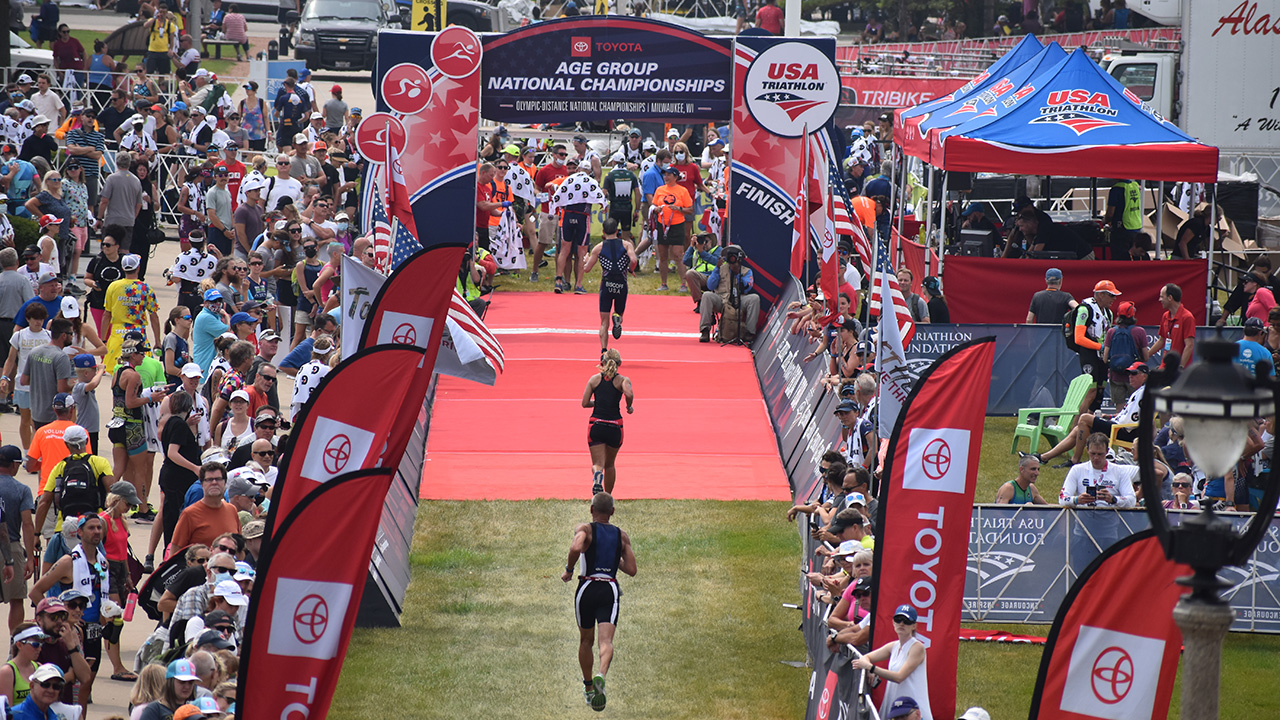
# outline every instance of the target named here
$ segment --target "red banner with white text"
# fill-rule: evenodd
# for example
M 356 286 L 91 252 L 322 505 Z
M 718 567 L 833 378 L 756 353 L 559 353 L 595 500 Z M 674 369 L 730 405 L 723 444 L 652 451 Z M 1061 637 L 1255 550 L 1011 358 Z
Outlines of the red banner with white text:
M 909 108 L 948 94 L 960 87 L 967 81 L 963 78 L 859 75 L 841 75 L 842 88 L 841 103 L 845 105 L 879 108 Z
M 300 502 L 281 522 L 258 564 L 241 653 L 236 717 L 245 720 L 277 720 L 281 718 L 324 718 L 327 714 L 349 644 L 369 568 L 369 562 L 384 503 L 395 469 L 379 468 L 337 476 Z
M 1071 588 L 1054 621 L 1042 658 L 1029 717 L 1033 720 L 1166 720 L 1181 649 L 1181 634 L 1171 616 L 1175 603 L 1190 589 L 1175 583 L 1179 576 L 1191 574 L 1191 568 L 1168 561 L 1154 532 L 1146 529 L 1111 546 L 1090 565 Z
M 966 574 L 970 523 L 995 345 L 993 337 L 966 342 L 943 355 L 922 374 L 902 408 L 889 443 L 880 504 L 875 551 L 876 583 L 873 593 L 872 643 L 875 648 L 896 640 L 892 619 L 896 606 L 910 604 L 919 613 L 915 633 L 927 649 L 929 701 L 934 719 L 955 717 L 954 711 L 962 599 Z

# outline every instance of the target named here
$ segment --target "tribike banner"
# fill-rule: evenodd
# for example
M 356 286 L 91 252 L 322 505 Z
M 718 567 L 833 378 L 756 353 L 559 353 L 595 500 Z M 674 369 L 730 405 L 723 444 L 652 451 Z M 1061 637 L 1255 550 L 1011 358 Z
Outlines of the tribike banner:
M 637 18 L 608 16 L 551 20 L 485 39 L 481 103 L 482 116 L 493 121 L 514 123 L 612 121 L 620 117 L 636 120 L 724 121 L 731 115 L 732 38 L 707 36 L 671 24 Z

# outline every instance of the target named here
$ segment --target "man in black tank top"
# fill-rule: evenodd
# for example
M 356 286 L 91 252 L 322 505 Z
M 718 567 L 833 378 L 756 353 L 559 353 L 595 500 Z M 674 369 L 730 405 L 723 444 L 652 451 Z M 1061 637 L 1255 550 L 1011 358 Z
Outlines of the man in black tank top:
M 610 494 L 602 492 L 594 496 L 591 503 L 592 522 L 579 524 L 575 529 L 565 570 L 560 578 L 569 583 L 581 558 L 581 572 L 575 598 L 575 611 L 580 633 L 578 656 L 583 678 L 585 702 L 594 710 L 602 711 L 606 705 L 605 680 L 613 655 L 613 639 L 618 619 L 621 592 L 616 577 L 618 570 L 634 577 L 637 570 L 636 559 L 628 534 L 609 523 L 614 511 L 614 500 Z M 600 671 L 593 676 L 593 649 L 597 624 L 599 628 L 599 649 Z

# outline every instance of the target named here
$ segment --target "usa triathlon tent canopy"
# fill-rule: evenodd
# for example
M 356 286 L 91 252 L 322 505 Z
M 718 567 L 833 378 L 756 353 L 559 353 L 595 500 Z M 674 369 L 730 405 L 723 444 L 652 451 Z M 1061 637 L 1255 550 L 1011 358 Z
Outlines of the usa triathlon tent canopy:
M 1093 62 L 1080 48 L 1063 61 L 1030 79 L 1018 92 L 995 104 L 995 112 L 928 136 L 929 150 L 925 157 L 930 164 L 946 171 L 993 172 L 1011 174 L 1131 178 L 1136 180 L 1217 182 L 1218 148 L 1199 143 L 1156 113 Z
M 918 131 L 919 141 L 915 144 L 920 153 L 907 152 L 931 163 L 930 152 L 942 132 L 974 120 L 998 117 L 1011 111 L 1018 101 L 1035 91 L 1037 77 L 1058 66 L 1069 55 L 1056 43 L 1051 43 L 1018 67 L 1009 69 L 1003 77 L 997 77 L 986 89 L 945 105 L 919 118 Z
M 950 94 L 913 107 L 899 110 L 895 119 L 894 140 L 907 154 L 927 160 L 927 144 L 923 139 L 918 128 L 921 123 L 928 119 L 939 109 L 977 97 L 1012 71 L 1030 60 L 1043 50 L 1044 46 L 1034 35 L 1027 35 L 1013 48 L 976 77 Z

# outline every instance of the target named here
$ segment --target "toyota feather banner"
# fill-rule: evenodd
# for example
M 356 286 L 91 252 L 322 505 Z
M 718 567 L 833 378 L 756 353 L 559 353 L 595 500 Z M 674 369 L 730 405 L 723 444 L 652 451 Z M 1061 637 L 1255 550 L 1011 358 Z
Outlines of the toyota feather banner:
M 269 527 L 278 528 L 281 520 L 312 492 L 342 474 L 374 467 L 397 468 L 405 444 L 393 445 L 390 438 L 403 435 L 406 443 L 408 434 L 399 428 L 408 423 L 410 432 L 416 413 L 402 412 L 402 399 L 411 397 L 426 355 L 421 349 L 409 346 L 382 345 L 359 351 L 325 376 L 310 398 L 287 441 L 272 498 Z M 416 404 L 421 407 L 426 389 Z
M 349 644 L 369 568 L 369 559 L 395 468 L 377 468 L 348 473 L 335 478 L 303 500 L 283 518 L 260 559 L 243 637 L 236 717 L 246 720 L 276 720 L 280 718 L 324 718 L 327 714 Z
M 993 337 L 972 340 L 943 355 L 920 377 L 904 404 L 890 440 L 883 477 L 888 480 L 879 501 L 878 535 L 875 549 L 876 585 L 873 591 L 872 647 L 877 647 L 897 638 L 892 625 L 893 608 L 910 603 L 918 612 L 917 636 L 928 649 L 929 701 L 934 718 L 954 717 L 958 645 L 967 563 L 970 523 L 995 345 Z
M 1094 560 L 1075 583 L 1055 618 L 1041 661 L 1029 717 L 1033 720 L 1164 720 L 1168 713 L 1181 647 L 1181 635 L 1171 615 L 1175 604 L 1190 589 L 1175 583 L 1178 577 L 1191 574 L 1191 568 L 1168 561 L 1153 530 L 1141 531 L 1114 544 Z

